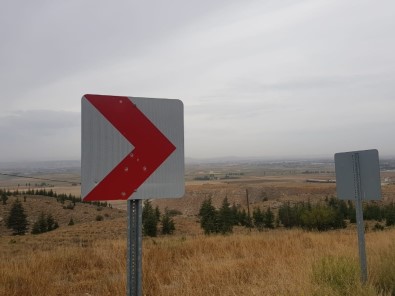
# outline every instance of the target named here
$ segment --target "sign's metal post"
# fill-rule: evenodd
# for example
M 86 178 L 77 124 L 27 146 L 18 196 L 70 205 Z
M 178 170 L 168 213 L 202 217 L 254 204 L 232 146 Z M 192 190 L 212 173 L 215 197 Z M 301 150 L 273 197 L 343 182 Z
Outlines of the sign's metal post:
M 127 201 L 128 213 L 128 226 L 127 233 L 128 231 L 127 252 L 127 296 L 142 296 L 142 199 L 135 199 Z
M 358 238 L 359 252 L 361 272 L 361 282 L 364 284 L 367 280 L 367 268 L 366 257 L 364 227 L 362 202 L 361 174 L 360 169 L 359 153 L 352 153 L 353 166 L 354 182 L 355 189 L 354 193 L 356 212 L 356 217 L 358 233 Z

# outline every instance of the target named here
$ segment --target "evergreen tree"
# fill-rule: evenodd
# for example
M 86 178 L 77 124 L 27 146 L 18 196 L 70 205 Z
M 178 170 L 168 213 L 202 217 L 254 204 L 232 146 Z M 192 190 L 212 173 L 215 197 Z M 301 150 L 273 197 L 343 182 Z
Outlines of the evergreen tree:
M 1 198 L 3 205 L 6 205 L 7 199 L 8 201 L 8 197 L 6 193 L 7 192 L 2 192 L 1 194 Z
M 225 197 L 222 203 L 222 205 L 219 211 L 219 229 L 222 234 L 224 234 L 232 232 L 233 228 L 234 221 L 231 208 L 229 203 L 227 197 Z
M 291 207 L 289 202 L 288 202 L 279 207 L 279 219 L 282 224 L 287 228 L 291 228 L 295 226 L 294 212 L 292 208 Z
M 156 206 L 155 209 L 155 214 L 158 221 L 160 221 L 161 215 L 161 213 L 158 206 Z
M 234 202 L 231 208 L 232 215 L 233 221 L 233 225 L 237 225 L 239 224 L 238 217 L 238 209 L 235 203 Z
M 219 233 L 218 220 L 218 213 L 214 206 L 213 207 L 211 198 L 204 200 L 200 208 L 199 212 L 201 228 L 203 229 L 205 234 L 215 233 Z
M 239 222 L 241 226 L 249 227 L 253 226 L 251 224 L 250 218 L 249 218 L 245 209 L 241 209 L 243 210 L 239 211 L 238 218 Z
M 25 213 L 24 209 L 21 202 L 20 202 L 18 198 L 12 205 L 9 216 L 6 222 L 8 228 L 12 229 L 14 235 L 24 235 L 27 230 L 28 223 L 26 214 Z
M 32 230 L 32 234 L 38 234 L 47 232 L 58 228 L 59 226 L 57 221 L 55 221 L 55 220 L 51 214 L 45 215 L 42 211 L 38 219 L 33 225 Z
M 262 231 L 264 227 L 265 220 L 265 216 L 264 214 L 259 207 L 258 208 L 254 208 L 253 213 L 253 218 L 255 227 L 257 227 L 258 231 Z
M 37 234 L 41 233 L 40 230 L 39 224 L 37 220 L 33 225 L 31 233 L 33 234 Z
M 395 207 L 394 202 L 386 207 L 385 212 L 386 226 L 390 226 L 395 225 Z
M 143 209 L 142 214 L 143 234 L 147 236 L 156 237 L 157 235 L 157 225 L 159 221 L 157 217 L 157 213 L 156 212 L 152 206 L 151 202 L 149 200 L 145 200 Z
M 274 214 L 271 209 L 270 206 L 266 211 L 265 215 L 264 216 L 264 224 L 266 228 L 274 229 Z
M 166 211 L 164 215 L 163 215 L 161 220 L 162 228 L 162 234 L 171 234 L 173 233 L 175 229 L 175 225 L 173 220 L 170 215 L 168 211 Z
M 356 223 L 356 210 L 352 201 L 350 200 L 348 200 L 348 213 L 347 217 L 350 219 L 350 223 Z
M 48 228 L 47 221 L 47 220 L 43 212 L 42 211 L 39 217 L 38 222 L 40 233 L 42 233 L 46 232 Z
M 47 226 L 47 231 L 50 231 L 55 229 L 55 221 L 52 215 L 50 214 L 48 214 L 46 218 Z

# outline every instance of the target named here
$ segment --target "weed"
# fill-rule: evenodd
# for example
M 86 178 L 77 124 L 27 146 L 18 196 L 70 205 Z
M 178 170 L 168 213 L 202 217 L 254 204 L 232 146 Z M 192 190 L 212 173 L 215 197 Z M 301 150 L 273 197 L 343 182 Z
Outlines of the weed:
M 345 257 L 339 257 L 329 256 L 323 258 L 314 264 L 313 265 L 313 281 L 319 285 L 318 294 L 319 295 L 376 295 L 373 287 L 367 285 L 363 287 L 360 281 L 360 273 L 358 264 L 355 260 Z

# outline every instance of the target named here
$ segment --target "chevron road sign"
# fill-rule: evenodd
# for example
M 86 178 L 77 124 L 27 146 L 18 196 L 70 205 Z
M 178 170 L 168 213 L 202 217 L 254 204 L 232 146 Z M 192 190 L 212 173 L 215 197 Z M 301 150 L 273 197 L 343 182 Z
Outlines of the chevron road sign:
M 184 193 L 184 143 L 183 104 L 180 100 L 158 99 L 135 97 L 128 97 L 86 94 L 81 99 L 82 109 L 82 154 L 81 158 L 82 198 L 86 201 L 115 200 L 182 197 Z

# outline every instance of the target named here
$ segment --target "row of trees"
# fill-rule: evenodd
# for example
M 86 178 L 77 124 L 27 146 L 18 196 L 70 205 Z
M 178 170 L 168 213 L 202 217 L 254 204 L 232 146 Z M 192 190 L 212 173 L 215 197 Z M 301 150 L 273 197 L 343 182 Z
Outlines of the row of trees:
M 266 228 L 272 229 L 281 225 L 287 228 L 298 227 L 309 230 L 313 230 L 324 231 L 334 229 L 346 228 L 346 219 L 352 223 L 356 223 L 354 202 L 341 200 L 331 197 L 321 203 L 313 204 L 309 201 L 292 204 L 289 202 L 285 203 L 279 208 L 277 217 L 269 206 L 266 210 L 262 210 L 258 207 L 253 209 L 252 217 L 246 213 L 245 209 L 240 209 L 234 203 L 231 207 L 226 197 L 223 201 L 221 206 L 218 210 L 213 206 L 211 198 L 204 200 L 199 210 L 200 224 L 205 234 L 218 233 L 229 233 L 233 231 L 233 226 L 238 225 L 248 227 L 254 227 L 261 231 Z M 387 227 L 395 224 L 395 203 L 381 206 L 373 203 L 364 203 L 364 219 L 367 220 L 385 221 Z
M 226 234 L 232 232 L 234 226 L 256 227 L 260 231 L 266 228 L 275 228 L 275 216 L 272 210 L 269 208 L 265 211 L 263 211 L 259 208 L 255 208 L 251 218 L 245 210 L 238 207 L 234 204 L 231 207 L 227 198 L 224 198 L 221 206 L 218 210 L 213 206 L 211 198 L 204 200 L 199 210 L 200 224 L 205 234 L 218 233 Z
M 369 203 L 364 205 L 363 214 L 364 212 L 364 219 L 367 220 L 373 220 L 378 221 L 380 222 L 385 220 L 386 226 L 390 226 L 395 225 L 395 204 L 393 203 L 382 206 L 378 206 L 380 205 L 373 203 Z
M 356 223 L 356 213 L 354 203 L 351 201 L 340 200 L 332 197 L 326 199 L 324 203 L 313 205 L 309 202 L 303 202 L 292 205 L 288 203 L 282 205 L 279 210 L 279 220 L 286 228 L 301 227 L 310 230 L 315 229 L 322 231 L 332 229 L 345 228 L 346 224 L 345 220 L 347 220 L 351 223 Z M 363 210 L 364 220 L 385 221 L 386 226 L 390 226 L 395 225 L 395 204 L 380 205 L 376 203 L 368 202 L 363 204 Z
M 265 228 L 269 228 L 271 229 L 275 227 L 275 216 L 272 210 L 269 208 L 264 211 L 259 208 L 255 208 L 251 217 L 245 210 L 238 207 L 234 204 L 231 206 L 226 197 L 223 201 L 221 206 L 218 210 L 213 206 L 211 197 L 208 199 L 204 200 L 199 210 L 200 224 L 205 234 L 218 233 L 226 234 L 232 232 L 234 226 L 256 227 L 260 231 Z
M 75 206 L 76 203 L 81 203 L 81 202 L 90 204 L 95 205 L 101 207 L 113 207 L 108 203 L 106 201 L 102 202 L 98 201 L 82 201 L 81 197 L 76 196 L 71 194 L 62 194 L 64 193 L 59 194 L 55 192 L 55 191 L 51 189 L 47 190 L 44 188 L 40 189 L 31 189 L 19 191 L 18 189 L 14 191 L 7 190 L 3 189 L 0 189 L 0 195 L 4 205 L 6 204 L 7 196 L 30 195 L 35 195 L 46 196 L 56 198 L 57 201 L 63 204 L 67 201 L 71 202 Z
M 279 209 L 279 220 L 282 225 L 287 228 L 300 227 L 309 230 L 314 230 L 323 231 L 333 229 L 346 228 L 345 215 L 341 208 L 333 207 L 326 204 L 319 204 L 313 205 L 309 202 L 306 203 L 302 202 L 292 205 L 289 203 L 283 204 Z

